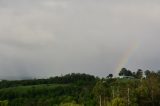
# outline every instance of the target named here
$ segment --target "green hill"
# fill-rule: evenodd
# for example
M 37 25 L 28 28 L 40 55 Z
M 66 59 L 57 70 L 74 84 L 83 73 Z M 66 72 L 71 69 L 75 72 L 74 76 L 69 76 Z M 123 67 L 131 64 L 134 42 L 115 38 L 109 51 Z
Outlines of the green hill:
M 153 72 L 151 72 L 144 78 L 135 77 L 130 79 L 126 78 L 114 78 L 110 77 L 104 78 L 97 78 L 91 75 L 83 74 L 75 74 L 75 73 L 64 75 L 66 76 L 59 76 L 46 79 L 18 80 L 20 81 L 10 81 L 4 80 L 0 82 L 0 106 L 99 106 L 101 103 L 101 106 L 156 106 L 160 106 L 160 74 Z

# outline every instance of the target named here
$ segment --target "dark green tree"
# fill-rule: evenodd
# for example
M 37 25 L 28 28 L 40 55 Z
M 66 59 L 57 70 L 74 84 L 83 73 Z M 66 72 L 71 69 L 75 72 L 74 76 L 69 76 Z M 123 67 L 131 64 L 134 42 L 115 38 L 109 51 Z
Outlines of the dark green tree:
M 150 70 L 147 70 L 144 72 L 146 77 L 148 77 L 151 72 Z
M 127 71 L 127 69 L 126 68 L 122 68 L 120 72 L 119 71 L 119 76 L 125 76 Z
M 106 77 L 108 78 L 112 78 L 113 76 L 113 74 L 110 74 Z
M 127 68 L 122 68 L 120 72 L 119 71 L 119 76 L 132 76 L 132 72 L 131 71 L 126 69 Z
M 136 74 L 136 78 L 141 79 L 143 76 L 143 70 L 139 69 L 138 69 Z

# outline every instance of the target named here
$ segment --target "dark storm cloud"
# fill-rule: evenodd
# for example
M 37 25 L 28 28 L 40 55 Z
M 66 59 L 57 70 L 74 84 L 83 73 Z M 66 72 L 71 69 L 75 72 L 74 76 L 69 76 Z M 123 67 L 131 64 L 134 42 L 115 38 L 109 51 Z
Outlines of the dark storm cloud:
M 103 0 L 99 1 L 95 0 L 13 0 L 1 0 L 0 3 L 0 65 L 0 73 L 3 77 L 11 76 L 19 78 L 26 77 L 44 77 L 58 75 L 73 72 L 83 72 L 100 76 L 105 76 L 110 73 L 117 73 L 117 66 L 120 64 L 132 70 L 139 68 L 156 70 L 160 69 L 159 65 L 160 61 L 159 57 L 160 49 L 158 46 L 160 37 L 159 34 L 160 20 L 160 2 L 155 0 L 136 0 L 132 1 L 124 0 L 121 1 L 117 0 Z M 124 55 L 129 47 L 132 47 L 133 43 L 139 46 L 131 54 L 126 57 Z M 123 63 L 120 63 L 124 56 L 129 61 Z

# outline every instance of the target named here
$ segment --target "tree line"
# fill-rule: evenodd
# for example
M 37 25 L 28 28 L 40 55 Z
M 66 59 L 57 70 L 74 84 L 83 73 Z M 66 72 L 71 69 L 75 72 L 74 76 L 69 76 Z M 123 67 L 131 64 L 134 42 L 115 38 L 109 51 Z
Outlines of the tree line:
M 128 76 L 126 77 L 113 77 L 113 74 L 109 74 L 104 78 L 99 78 L 92 75 L 76 73 L 67 74 L 63 76 L 58 76 L 45 79 L 20 80 L 18 81 L 10 81 L 4 80 L 0 82 L 0 106 L 145 106 L 160 106 L 160 71 L 152 71 L 148 70 L 144 71 L 139 69 L 135 72 L 129 70 L 125 68 L 122 68 L 119 73 L 119 76 Z
M 70 73 L 72 74 L 67 74 L 63 76 L 59 76 L 51 77 L 47 79 L 37 79 L 21 80 L 2 80 L 0 83 L 0 88 L 14 87 L 19 86 L 35 85 L 44 84 L 52 84 L 54 83 L 59 84 L 63 84 L 76 83 L 80 83 L 78 84 L 84 83 L 82 84 L 92 83 L 95 79 L 96 78 L 92 75 L 76 73 Z

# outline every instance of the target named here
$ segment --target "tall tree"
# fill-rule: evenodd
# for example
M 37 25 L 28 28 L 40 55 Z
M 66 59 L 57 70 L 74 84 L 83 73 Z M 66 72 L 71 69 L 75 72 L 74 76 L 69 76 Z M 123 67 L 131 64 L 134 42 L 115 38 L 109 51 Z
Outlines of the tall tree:
M 127 71 L 127 69 L 126 68 L 122 68 L 120 72 L 119 71 L 119 76 L 125 76 L 125 75 Z
M 94 95 L 97 97 L 98 97 L 99 101 L 99 106 L 102 106 L 102 96 L 104 95 L 105 91 L 105 87 L 102 81 L 98 81 L 94 87 L 93 90 Z
M 136 78 L 141 79 L 143 76 L 143 70 L 139 69 L 138 69 L 136 74 Z
M 150 70 L 147 70 L 144 72 L 146 77 L 148 77 L 151 72 Z
M 119 76 L 132 76 L 132 72 L 131 71 L 126 69 L 127 68 L 122 68 L 120 72 L 119 71 Z
M 112 78 L 113 76 L 113 74 L 110 74 L 106 77 L 108 78 Z
M 158 96 L 159 98 L 160 96 L 160 92 L 159 94 L 160 90 L 158 78 L 158 76 L 155 72 L 151 72 L 147 78 L 146 81 L 146 86 L 148 90 L 149 96 L 150 97 L 152 102 L 152 106 L 155 106 L 160 103 L 159 100 Z

